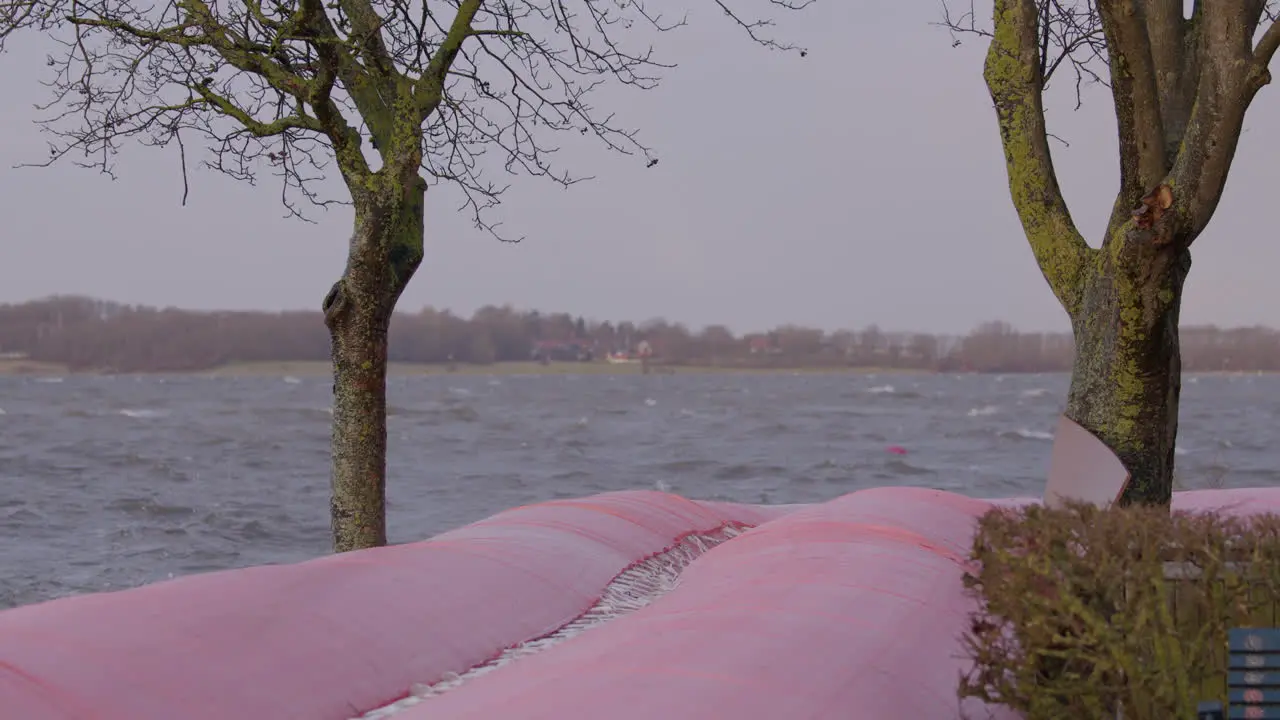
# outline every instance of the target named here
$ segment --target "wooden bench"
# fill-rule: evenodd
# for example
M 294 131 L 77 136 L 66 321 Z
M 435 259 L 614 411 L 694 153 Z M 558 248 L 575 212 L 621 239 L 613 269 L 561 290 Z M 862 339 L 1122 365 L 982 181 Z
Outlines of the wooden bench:
M 1220 702 L 1202 702 L 1198 709 L 1198 720 L 1280 720 L 1280 628 L 1233 628 L 1228 631 L 1228 700 L 1226 712 Z

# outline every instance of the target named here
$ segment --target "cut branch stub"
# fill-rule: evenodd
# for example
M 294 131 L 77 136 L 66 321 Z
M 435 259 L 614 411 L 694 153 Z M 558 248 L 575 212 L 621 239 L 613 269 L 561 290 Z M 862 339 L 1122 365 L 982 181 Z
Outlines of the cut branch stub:
M 1141 199 L 1141 203 L 1132 213 L 1136 220 L 1137 226 L 1143 229 L 1150 229 L 1162 218 L 1167 210 L 1172 206 L 1174 198 L 1171 187 L 1166 184 L 1160 184 Z M 1153 241 L 1158 245 L 1164 244 L 1169 239 L 1162 233 L 1157 233 Z

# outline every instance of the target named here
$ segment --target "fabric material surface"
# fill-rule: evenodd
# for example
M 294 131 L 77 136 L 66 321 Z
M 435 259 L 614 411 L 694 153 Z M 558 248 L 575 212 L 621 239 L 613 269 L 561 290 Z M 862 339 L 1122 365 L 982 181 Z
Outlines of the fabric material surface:
M 919 718 L 958 720 L 962 715 L 954 693 L 963 662 L 958 639 L 970 608 L 960 581 L 976 518 L 994 503 L 921 488 L 878 488 L 812 506 L 769 507 L 694 501 L 658 492 L 623 492 L 516 508 L 426 541 L 281 565 L 198 575 L 125 591 L 73 597 L 0 612 L 0 716 L 28 720 L 320 720 L 352 718 L 405 696 L 415 684 L 431 684 L 489 662 L 510 648 L 548 635 L 584 616 L 620 573 L 692 536 L 730 527 L 755 527 L 700 554 L 661 597 L 617 618 L 463 683 L 394 715 L 403 720 L 521 719 L 612 720 Z M 1175 509 L 1245 512 L 1280 511 L 1280 488 L 1183 492 L 1175 495 Z M 989 717 L 986 708 L 966 706 L 968 717 Z

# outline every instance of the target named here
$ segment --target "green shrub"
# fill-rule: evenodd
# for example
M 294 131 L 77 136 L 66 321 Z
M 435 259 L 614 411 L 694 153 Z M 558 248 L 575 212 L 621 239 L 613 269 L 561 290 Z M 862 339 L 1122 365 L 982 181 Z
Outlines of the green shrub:
M 973 568 L 964 581 L 979 603 L 962 641 L 975 664 L 960 684 L 960 697 L 974 697 L 1018 710 L 1029 720 L 1114 718 L 1119 708 L 1125 720 L 1163 720 L 1194 717 L 1198 700 L 1226 698 L 1226 632 L 1229 627 L 1275 625 L 1280 588 L 1280 517 L 1233 518 L 1226 515 L 1174 513 L 1154 508 L 1099 509 L 1082 504 L 1057 511 L 1038 506 L 994 510 L 980 519 L 972 549 Z

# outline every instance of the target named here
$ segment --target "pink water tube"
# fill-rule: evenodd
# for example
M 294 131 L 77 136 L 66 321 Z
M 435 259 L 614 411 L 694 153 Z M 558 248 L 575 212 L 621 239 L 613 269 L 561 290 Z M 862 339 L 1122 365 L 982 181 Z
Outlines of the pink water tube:
M 777 507 L 695 501 L 657 491 L 622 492 L 520 507 L 422 542 L 319 558 L 298 564 L 258 567 L 191 576 L 125 591 L 70 597 L 0 612 L 0 717 L 27 720 L 349 720 L 393 717 L 399 720 L 700 720 L 1012 718 L 1006 710 L 957 702 L 957 680 L 966 663 L 958 640 L 971 607 L 960 582 L 976 519 L 993 503 L 942 491 L 903 487 L 862 490 L 822 504 Z M 1255 512 L 1280 510 L 1280 489 L 1180 492 L 1174 506 L 1188 509 L 1245 508 Z

